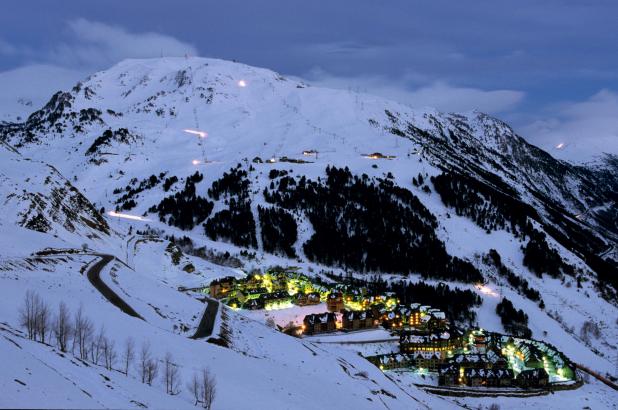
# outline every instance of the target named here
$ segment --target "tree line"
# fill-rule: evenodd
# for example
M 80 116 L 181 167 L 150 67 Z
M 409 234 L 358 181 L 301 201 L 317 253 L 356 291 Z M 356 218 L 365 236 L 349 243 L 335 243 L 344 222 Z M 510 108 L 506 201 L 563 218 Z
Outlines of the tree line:
M 536 213 L 534 209 L 512 196 L 499 191 L 475 179 L 454 172 L 446 172 L 436 176 L 432 176 L 430 180 L 446 206 L 455 209 L 456 215 L 468 217 L 479 226 L 489 232 L 502 229 L 512 233 L 517 237 L 524 237 L 532 228 L 528 218 L 532 213 Z
M 128 185 L 124 189 L 120 188 L 114 189 L 113 194 L 115 195 L 119 195 L 124 192 L 126 192 L 114 201 L 115 204 L 122 204 L 116 207 L 116 211 L 125 210 L 129 210 L 138 205 L 133 198 L 145 190 L 151 189 L 161 182 L 162 178 L 167 174 L 163 172 L 157 176 L 153 174 L 148 178 L 139 181 L 139 186 L 133 187 L 138 182 L 137 178 L 132 178 Z
M 387 292 L 394 292 L 402 304 L 407 305 L 414 303 L 431 306 L 443 310 L 449 319 L 462 323 L 473 323 L 477 317 L 473 308 L 482 305 L 482 300 L 474 291 L 452 288 L 444 283 L 433 285 L 422 282 L 414 283 L 405 280 L 395 281 L 388 281 L 375 274 L 367 279 L 357 278 L 350 276 L 327 274 L 326 276 L 340 283 L 350 284 L 357 288 L 366 288 L 370 294 L 383 294 Z
M 224 173 L 220 179 L 214 181 L 208 191 L 209 196 L 215 200 L 223 199 L 227 207 L 213 215 L 204 225 L 205 234 L 213 240 L 226 240 L 237 246 L 257 248 L 256 223 L 251 209 L 250 186 L 247 171 L 242 169 L 240 163 L 228 173 Z
M 145 340 L 138 351 L 132 337 L 127 338 L 122 346 L 117 346 L 115 341 L 107 335 L 105 328 L 101 326 L 97 331 L 95 323 L 86 315 L 82 304 L 73 315 L 64 302 L 60 302 L 55 312 L 50 306 L 38 293 L 28 290 L 25 295 L 22 306 L 19 311 L 19 322 L 29 339 L 41 343 L 54 345 L 63 353 L 70 353 L 75 357 L 85 362 L 104 367 L 110 371 L 118 371 L 128 377 L 132 368 L 136 371 L 135 376 L 143 383 L 152 386 L 159 377 L 168 395 L 180 395 L 182 381 L 179 364 L 175 362 L 172 353 L 168 351 L 162 359 L 157 359 L 152 353 L 150 343 Z M 195 405 L 200 405 L 206 409 L 211 409 L 216 393 L 216 378 L 206 367 L 195 373 L 186 387 L 195 401 Z
M 530 238 L 528 242 L 523 248 L 524 258 L 522 263 L 540 278 L 544 273 L 554 278 L 559 278 L 564 273 L 575 277 L 575 269 L 572 265 L 565 263 L 559 253 L 548 245 L 545 234 L 534 229 L 530 233 Z
M 444 243 L 436 236 L 437 220 L 412 192 L 393 183 L 390 179 L 370 178 L 365 174 L 361 176 L 353 175 L 348 168 L 330 167 L 326 167 L 326 178 L 313 181 L 303 176 L 295 178 L 286 175 L 273 180 L 263 193 L 267 202 L 285 209 L 303 214 L 308 218 L 314 229 L 313 235 L 303 246 L 303 251 L 309 260 L 327 265 L 353 269 L 362 272 L 419 273 L 424 277 L 472 282 L 483 280 L 480 273 L 470 262 L 448 255 Z
M 282 255 L 291 258 L 296 257 L 296 252 L 294 248 L 297 238 L 297 225 L 296 221 L 292 215 L 283 209 L 272 207 L 264 207 L 258 206 L 259 219 L 260 223 L 263 248 L 265 252 Z
M 202 181 L 203 177 L 201 173 L 198 172 L 186 178 L 184 189 L 166 197 L 157 205 L 150 208 L 148 212 L 154 212 L 158 213 L 160 221 L 179 228 L 183 230 L 191 230 L 197 225 L 202 223 L 211 213 L 214 206 L 214 203 L 203 197 L 196 194 L 196 184 Z
M 539 303 L 539 306 L 542 310 L 545 306 L 540 294 L 537 290 L 531 287 L 526 279 L 518 276 L 510 269 L 503 264 L 499 253 L 494 249 L 490 249 L 488 253 L 484 258 L 485 263 L 492 265 L 495 267 L 500 275 L 506 278 L 508 283 L 519 292 L 531 300 Z
M 531 338 L 532 332 L 528 327 L 528 315 L 521 309 L 516 309 L 511 301 L 506 298 L 503 298 L 496 308 L 496 313 L 500 316 L 502 324 L 506 332 L 518 337 L 527 338 Z

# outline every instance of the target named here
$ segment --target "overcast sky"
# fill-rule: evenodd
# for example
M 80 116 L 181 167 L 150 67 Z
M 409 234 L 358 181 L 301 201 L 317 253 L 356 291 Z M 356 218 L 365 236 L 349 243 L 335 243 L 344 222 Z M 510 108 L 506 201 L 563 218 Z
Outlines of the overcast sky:
M 528 139 L 548 149 L 563 141 L 570 153 L 602 149 L 618 154 L 618 0 L 521 0 L 516 3 L 498 0 L 455 1 L 451 0 L 329 1 L 266 0 L 168 1 L 147 0 L 101 1 L 3 0 L 0 23 L 0 103 L 21 96 L 34 100 L 61 88 L 68 88 L 85 74 L 108 67 L 125 58 L 188 54 L 236 60 L 304 78 L 315 84 L 354 89 L 379 94 L 415 106 L 434 106 L 447 112 L 479 109 L 507 120 Z

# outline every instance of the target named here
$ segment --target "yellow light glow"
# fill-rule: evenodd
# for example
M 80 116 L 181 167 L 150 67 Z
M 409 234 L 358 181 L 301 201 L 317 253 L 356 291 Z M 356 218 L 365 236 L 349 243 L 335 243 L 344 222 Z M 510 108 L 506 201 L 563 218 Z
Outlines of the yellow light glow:
M 494 297 L 498 297 L 500 295 L 493 290 L 487 286 L 482 284 L 478 284 L 474 286 L 478 291 L 484 294 Z

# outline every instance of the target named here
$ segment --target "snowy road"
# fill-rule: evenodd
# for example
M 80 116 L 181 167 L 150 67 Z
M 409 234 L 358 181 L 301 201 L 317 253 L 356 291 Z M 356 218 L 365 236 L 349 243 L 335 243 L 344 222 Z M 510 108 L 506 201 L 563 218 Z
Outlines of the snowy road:
M 100 274 L 103 268 L 110 262 L 116 258 L 112 255 L 108 255 L 102 254 L 98 256 L 102 259 L 88 269 L 87 276 L 91 284 L 111 303 L 117 307 L 126 314 L 144 320 L 138 313 L 110 288 L 104 283 L 100 277 Z
M 203 338 L 207 337 L 211 335 L 214 327 L 219 306 L 219 302 L 211 299 L 206 300 L 207 305 L 205 309 L 195 334 L 190 338 L 194 339 Z

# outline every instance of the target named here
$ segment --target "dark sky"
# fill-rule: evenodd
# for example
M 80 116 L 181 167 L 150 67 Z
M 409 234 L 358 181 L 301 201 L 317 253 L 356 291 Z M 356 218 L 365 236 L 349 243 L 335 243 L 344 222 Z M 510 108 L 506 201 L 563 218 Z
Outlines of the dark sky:
M 432 105 L 447 111 L 478 108 L 505 118 L 525 133 L 554 141 L 562 134 L 578 135 L 574 142 L 585 137 L 586 123 L 601 110 L 603 118 L 594 118 L 594 123 L 602 122 L 604 126 L 593 133 L 603 133 L 605 138 L 618 137 L 618 2 L 601 0 L 572 1 L 538 0 L 503 1 L 403 0 L 380 1 L 350 0 L 328 1 L 262 0 L 174 1 L 17 1 L 3 1 L 0 17 L 0 74 L 35 64 L 41 64 L 83 73 L 105 68 L 124 58 L 191 53 L 203 56 L 237 60 L 248 64 L 270 68 L 283 74 L 304 77 L 315 83 L 339 87 L 352 87 L 383 95 L 414 105 Z

